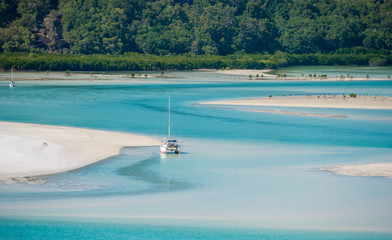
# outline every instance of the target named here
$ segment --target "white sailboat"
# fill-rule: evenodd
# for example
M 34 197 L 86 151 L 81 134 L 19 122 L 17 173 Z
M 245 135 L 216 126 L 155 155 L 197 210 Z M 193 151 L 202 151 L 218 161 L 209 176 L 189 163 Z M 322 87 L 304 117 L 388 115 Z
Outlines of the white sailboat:
M 10 89 L 11 88 L 15 87 L 15 81 L 13 79 L 13 67 L 11 70 L 11 82 L 9 84 Z
M 168 123 L 168 139 L 164 138 L 161 142 L 162 143 L 160 147 L 161 153 L 161 154 L 165 154 L 169 151 L 178 154 L 181 152 L 181 148 L 178 140 L 174 139 L 171 138 L 171 132 L 170 134 L 171 128 L 170 130 L 171 125 L 170 114 L 170 97 L 169 95 L 168 114 Z

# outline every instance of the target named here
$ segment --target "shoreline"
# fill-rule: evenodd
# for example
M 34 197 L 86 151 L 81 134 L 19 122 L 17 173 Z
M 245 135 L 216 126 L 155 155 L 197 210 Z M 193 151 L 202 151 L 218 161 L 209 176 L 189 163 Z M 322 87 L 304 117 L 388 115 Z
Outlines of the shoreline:
M 119 154 L 123 147 L 133 147 L 152 146 L 159 145 L 159 141 L 150 137 L 135 134 L 78 128 L 24 123 L 6 122 L 0 121 L 0 152 L 2 156 L 0 160 L 0 180 L 23 177 L 27 177 L 58 173 L 77 169 Z
M 99 72 L 89 73 L 86 71 L 72 71 L 70 75 L 66 75 L 63 71 L 55 71 L 48 73 L 41 71 L 35 71 L 31 72 L 27 71 L 22 71 L 18 72 L 15 72 L 14 81 L 62 81 L 66 80 L 73 81 L 78 81 L 83 78 L 87 81 L 104 81 L 106 80 L 110 81 L 117 80 L 126 82 L 133 81 L 140 81 L 142 82 L 146 80 L 157 79 L 164 79 L 168 76 L 161 75 L 158 71 L 111 71 L 116 74 L 111 74 L 111 72 L 103 73 Z M 391 81 L 392 79 L 388 78 L 374 78 L 358 77 L 350 78 L 346 77 L 342 78 L 336 76 L 332 77 L 326 77 L 290 76 L 283 77 L 278 74 L 272 74 L 277 69 L 232 69 L 228 70 L 214 69 L 193 69 L 191 70 L 165 70 L 165 72 L 193 72 L 191 71 L 200 72 L 210 72 L 218 74 L 236 76 L 236 79 L 254 81 L 280 81 L 278 82 L 293 81 L 325 82 L 360 81 Z M 0 72 L 0 82 L 3 81 L 8 82 L 11 78 L 11 73 L 5 72 Z M 29 77 L 17 75 L 21 73 L 30 73 Z M 132 77 L 132 73 L 136 74 Z
M 204 102 L 198 103 L 205 105 L 224 105 L 247 106 L 287 107 L 293 107 L 316 108 L 329 108 L 352 109 L 373 109 L 392 110 L 392 97 L 370 96 L 360 96 L 352 97 L 348 96 L 326 95 L 321 96 L 307 95 L 309 96 L 266 97 L 242 99 L 238 99 L 218 101 Z
M 220 74 L 235 75 L 241 76 L 249 80 L 253 80 L 258 81 L 263 80 L 286 81 L 318 81 L 316 82 L 322 81 L 326 82 L 331 81 L 335 82 L 338 81 L 389 81 L 392 79 L 384 78 L 374 78 L 358 77 L 350 78 L 346 77 L 342 78 L 336 76 L 334 77 L 324 77 L 322 78 L 316 77 L 300 76 L 302 77 L 288 76 L 285 77 L 270 73 L 276 71 L 276 69 L 259 69 L 261 70 L 253 69 L 234 69 L 230 70 L 215 70 L 213 71 Z M 252 74 L 252 78 L 248 77 Z M 259 77 L 256 77 L 258 73 Z M 207 70 L 209 69 L 204 69 Z

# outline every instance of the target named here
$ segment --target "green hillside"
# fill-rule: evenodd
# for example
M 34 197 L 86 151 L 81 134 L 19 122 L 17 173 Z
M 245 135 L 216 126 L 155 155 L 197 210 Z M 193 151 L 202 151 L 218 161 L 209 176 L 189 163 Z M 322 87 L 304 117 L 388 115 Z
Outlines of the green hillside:
M 192 57 L 218 55 L 216 56 L 259 54 L 290 54 L 294 59 L 284 59 L 285 64 L 294 64 L 319 63 L 318 54 L 336 55 L 340 53 L 349 54 L 369 54 L 379 54 L 375 56 L 367 57 L 355 61 L 339 60 L 331 64 L 361 63 L 368 64 L 371 59 L 378 57 L 377 64 L 391 63 L 389 57 L 392 50 L 392 0 L 202 0 L 152 0 L 148 1 L 138 0 L 1 0 L 0 9 L 0 52 L 6 53 L 1 58 L 9 58 L 11 52 L 59 53 L 91 55 L 96 54 L 122 55 L 130 52 L 163 56 L 182 55 Z M 262 61 L 274 59 L 264 57 Z M 272 65 L 283 65 L 275 61 Z

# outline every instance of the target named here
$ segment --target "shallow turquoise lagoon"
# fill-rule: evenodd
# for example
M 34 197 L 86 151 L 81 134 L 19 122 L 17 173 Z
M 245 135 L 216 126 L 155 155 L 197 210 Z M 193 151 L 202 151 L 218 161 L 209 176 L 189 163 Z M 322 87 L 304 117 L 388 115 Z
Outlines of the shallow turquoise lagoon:
M 0 82 L 0 120 L 81 127 L 127 132 L 136 132 L 160 138 L 167 134 L 167 97 L 171 95 L 172 107 L 173 133 L 184 141 L 182 155 L 160 156 L 158 147 L 124 148 L 121 154 L 84 168 L 64 173 L 33 178 L 29 183 L 8 184 L 0 183 L 0 236 L 6 239 L 44 238 L 69 239 L 75 238 L 122 239 L 126 238 L 143 239 L 376 239 L 390 239 L 392 235 L 392 196 L 391 179 L 375 177 L 358 177 L 338 176 L 319 169 L 344 164 L 356 164 L 392 161 L 392 111 L 381 110 L 278 108 L 282 110 L 343 116 L 339 118 L 325 118 L 252 112 L 245 107 L 201 106 L 199 102 L 222 99 L 241 98 L 286 94 L 299 95 L 345 94 L 352 93 L 385 96 L 392 96 L 392 81 L 328 82 L 278 81 L 272 80 L 254 81 L 208 72 L 167 72 L 165 78 L 153 78 L 142 81 L 18 81 L 16 89 L 9 89 L 6 82 Z

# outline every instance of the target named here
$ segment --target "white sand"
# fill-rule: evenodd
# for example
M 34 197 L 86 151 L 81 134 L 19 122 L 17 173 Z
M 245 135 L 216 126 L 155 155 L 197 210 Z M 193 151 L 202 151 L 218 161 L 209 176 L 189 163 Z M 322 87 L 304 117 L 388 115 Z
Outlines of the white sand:
M 148 146 L 159 145 L 159 141 L 149 137 L 139 135 L 115 132 L 93 130 L 87 129 L 44 125 L 4 122 L 0 122 L 0 179 L 48 174 L 61 172 L 79 168 L 99 161 L 119 153 L 122 147 L 131 146 Z
M 376 176 L 383 177 L 392 178 L 392 162 L 387 162 L 389 163 L 376 163 L 372 164 L 352 165 L 338 166 L 331 168 L 322 169 L 323 171 L 327 171 L 332 172 L 339 175 L 358 176 Z
M 200 104 L 227 105 L 255 106 L 269 106 L 292 107 L 299 107 L 322 108 L 336 108 L 359 109 L 392 109 L 392 97 L 358 96 L 354 98 L 347 96 L 346 97 L 340 96 L 335 96 L 330 95 L 326 96 L 304 96 L 282 97 L 274 97 L 254 98 L 248 99 L 228 100 L 222 101 L 204 102 Z

